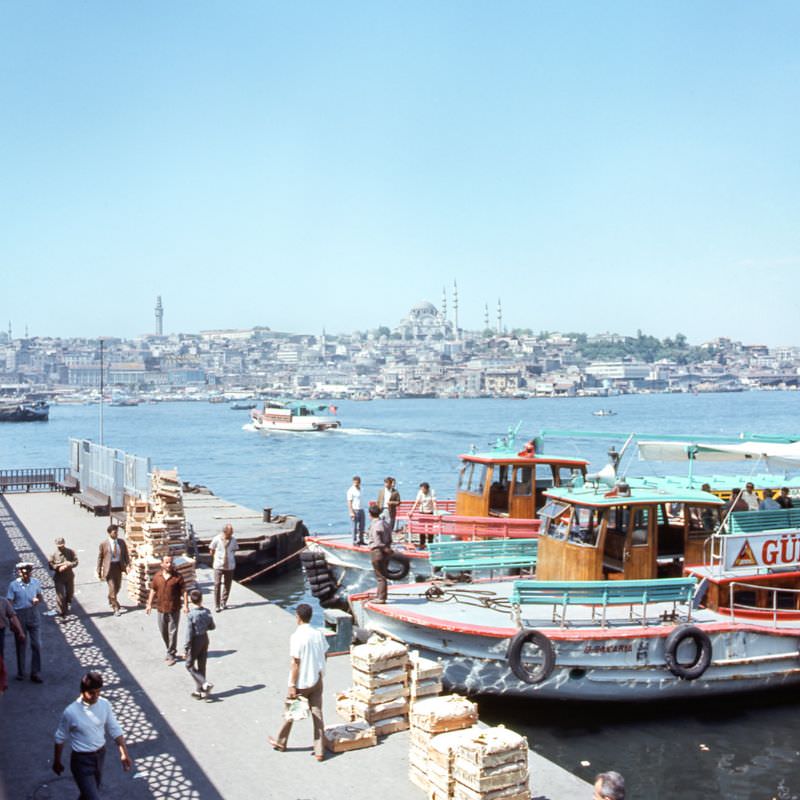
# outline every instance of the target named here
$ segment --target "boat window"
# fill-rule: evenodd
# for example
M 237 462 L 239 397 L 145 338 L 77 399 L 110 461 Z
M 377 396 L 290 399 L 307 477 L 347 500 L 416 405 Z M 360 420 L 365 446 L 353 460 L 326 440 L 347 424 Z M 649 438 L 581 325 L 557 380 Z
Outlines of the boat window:
M 597 542 L 597 537 L 602 517 L 602 513 L 601 509 L 579 506 L 575 506 L 569 531 L 569 541 L 576 543 L 594 546 Z
M 719 522 L 719 512 L 717 508 L 709 506 L 704 506 L 700 507 L 687 507 L 689 523 L 689 535 L 706 534 L 715 530 Z
M 551 467 L 553 475 L 553 484 L 557 487 L 571 485 L 571 480 L 576 476 L 581 475 L 582 471 L 581 469 L 564 465 L 552 465 Z
M 631 541 L 634 546 L 639 545 L 648 545 L 649 517 L 649 509 L 640 507 L 633 510 L 633 524 L 632 537 Z
M 475 465 L 471 462 L 465 462 L 460 470 L 459 477 L 458 490 L 464 492 L 470 491 L 470 486 Z
M 514 495 L 518 497 L 521 496 L 530 496 L 532 492 L 532 474 L 533 472 L 531 467 L 516 467 L 514 475 Z
M 626 535 L 630 519 L 630 509 L 626 506 L 611 507 L 607 512 L 608 528 L 608 532 L 624 536 Z
M 556 539 L 566 539 L 569 531 L 569 518 L 571 510 L 571 506 L 550 499 L 542 508 L 538 514 L 541 520 L 540 530 L 543 534 Z
M 470 491 L 482 496 L 484 492 L 484 488 L 487 480 L 487 474 L 491 474 L 491 468 L 484 465 L 477 465 L 478 467 L 475 471 L 473 478 L 474 489 Z

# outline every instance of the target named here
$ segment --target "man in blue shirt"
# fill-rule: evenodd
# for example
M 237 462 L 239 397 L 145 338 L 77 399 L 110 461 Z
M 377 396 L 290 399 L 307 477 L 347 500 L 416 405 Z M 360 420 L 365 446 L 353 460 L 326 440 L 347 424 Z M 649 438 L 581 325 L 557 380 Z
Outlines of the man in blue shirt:
M 17 668 L 17 680 L 24 680 L 26 657 L 26 641 L 31 643 L 31 664 L 30 679 L 36 683 L 42 683 L 41 668 L 40 614 L 39 607 L 43 601 L 41 584 L 38 579 L 32 576 L 33 564 L 29 562 L 21 562 L 16 565 L 18 577 L 9 584 L 6 597 L 11 602 L 26 637 L 16 640 Z

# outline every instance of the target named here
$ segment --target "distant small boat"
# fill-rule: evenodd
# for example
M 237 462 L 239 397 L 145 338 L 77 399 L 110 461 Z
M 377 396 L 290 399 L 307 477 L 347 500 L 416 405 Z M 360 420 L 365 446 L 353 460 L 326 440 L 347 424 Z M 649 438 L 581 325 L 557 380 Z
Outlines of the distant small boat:
M 4 399 L 0 400 L 0 422 L 48 421 L 49 417 L 49 406 L 47 402 L 41 400 L 37 401 L 33 401 L 24 399 Z
M 251 410 L 257 407 L 257 403 L 253 402 L 238 402 L 231 404 L 230 409 L 233 410 Z
M 334 405 L 315 405 L 299 402 L 292 402 L 286 403 L 275 401 L 266 401 L 262 411 L 251 410 L 252 425 L 259 431 L 275 430 L 294 431 L 323 431 L 341 428 L 341 422 L 335 416 L 337 409 Z
M 610 409 L 601 409 L 592 412 L 593 416 L 603 417 L 610 416 L 615 416 L 616 412 Z

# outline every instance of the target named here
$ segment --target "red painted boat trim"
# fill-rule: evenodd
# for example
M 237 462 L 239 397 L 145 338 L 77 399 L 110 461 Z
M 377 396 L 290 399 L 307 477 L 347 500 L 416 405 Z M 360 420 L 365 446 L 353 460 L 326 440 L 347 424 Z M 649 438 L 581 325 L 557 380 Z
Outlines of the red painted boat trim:
M 550 458 L 544 457 L 530 457 L 515 455 L 499 456 L 466 454 L 462 454 L 457 457 L 463 461 L 487 465 L 545 465 L 588 466 L 589 462 L 581 458 L 561 457 Z
M 360 546 L 345 542 L 333 541 L 327 537 L 315 536 L 307 536 L 305 541 L 325 546 L 332 549 L 338 549 L 357 552 L 369 555 L 371 549 L 364 546 Z M 412 549 L 404 549 L 401 551 L 397 551 L 397 555 L 402 555 L 413 559 L 428 560 L 430 555 L 425 551 L 420 551 Z

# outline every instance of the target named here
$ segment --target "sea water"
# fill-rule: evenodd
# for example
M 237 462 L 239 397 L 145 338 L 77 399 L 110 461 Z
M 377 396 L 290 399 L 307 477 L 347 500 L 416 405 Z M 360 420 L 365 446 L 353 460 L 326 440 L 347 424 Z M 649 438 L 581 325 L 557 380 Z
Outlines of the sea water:
M 428 481 L 441 499 L 454 496 L 460 453 L 485 450 L 519 424 L 517 440 L 520 447 L 544 428 L 644 434 L 686 433 L 735 435 L 744 431 L 767 434 L 800 433 L 800 392 L 756 392 L 723 394 L 633 395 L 600 399 L 338 401 L 343 430 L 320 433 L 258 433 L 249 425 L 247 412 L 207 403 L 173 403 L 103 408 L 104 444 L 150 458 L 156 467 L 178 469 L 181 479 L 210 487 L 216 494 L 255 509 L 271 507 L 274 514 L 297 514 L 314 533 L 340 533 L 349 530 L 345 494 L 353 475 L 361 475 L 365 499 L 375 498 L 385 476 L 395 476 L 402 498 L 413 499 L 420 481 Z M 597 772 L 615 768 L 627 777 L 630 797 L 797 798 L 800 794 L 800 693 L 794 689 L 765 694 L 664 705 L 525 703 L 486 698 L 479 701 L 483 720 L 504 723 L 528 735 L 532 748 L 589 781 Z M 67 466 L 69 437 L 99 440 L 99 406 L 53 406 L 49 423 L 0 424 L 0 468 Z M 545 452 L 590 458 L 592 471 L 604 467 L 610 439 L 548 440 Z M 288 607 L 308 598 L 299 571 L 262 585 L 264 594 Z M 660 466 L 636 461 L 632 448 L 622 459 L 622 471 L 630 475 L 658 474 Z M 616 414 L 597 418 L 592 412 L 603 408 Z M 672 473 L 686 469 L 684 464 L 673 464 Z

